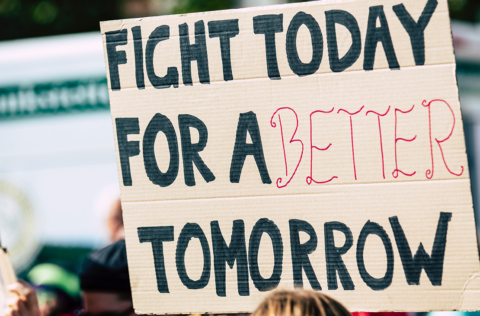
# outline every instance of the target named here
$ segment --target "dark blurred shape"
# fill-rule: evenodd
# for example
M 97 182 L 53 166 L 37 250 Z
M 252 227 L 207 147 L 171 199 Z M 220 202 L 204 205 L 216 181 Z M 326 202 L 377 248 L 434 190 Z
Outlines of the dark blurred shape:
M 20 12 L 22 6 L 20 0 L 4 0 L 0 1 L 0 17 L 3 18 L 7 18 L 9 17 L 13 19 L 14 18 L 18 16 Z
M 122 11 L 123 15 L 127 16 L 136 17 L 140 17 L 147 16 L 150 10 L 150 6 L 152 2 L 153 1 L 137 0 L 129 0 L 124 2 L 122 7 Z
M 460 12 L 463 10 L 468 2 L 468 0 L 449 0 L 449 8 L 451 12 L 456 12 L 454 13 Z
M 32 15 L 32 19 L 35 23 L 40 24 L 49 24 L 53 22 L 57 17 L 58 13 L 58 8 L 55 4 L 50 1 L 41 1 L 41 2 L 37 4 L 34 8 Z
M 99 21 L 110 20 L 124 18 L 122 6 L 125 1 L 119 0 L 102 1 L 90 0 L 77 1 L 65 0 L 0 0 L 0 36 L 0 40 L 5 40 L 32 37 L 53 35 L 82 32 L 93 31 L 99 30 Z
M 234 8 L 239 5 L 237 0 L 115 0 L 106 1 L 86 0 L 81 1 L 61 0 L 0 0 L 0 40 L 6 40 L 33 37 L 65 34 L 82 32 L 99 31 L 99 21 L 150 16 L 175 13 L 182 13 L 217 10 Z
M 119 292 L 131 292 L 128 269 L 125 242 L 124 240 L 120 240 L 115 243 L 92 253 L 86 258 L 79 273 L 80 281 L 80 286 L 83 291 L 100 292 L 108 292 L 112 291 Z
M 450 15 L 452 19 L 462 20 L 472 22 L 480 22 L 480 1 L 476 0 L 448 0 L 450 12 Z
M 169 14 L 171 13 L 172 6 L 175 0 L 124 0 L 120 2 L 120 8 L 122 16 L 132 18 L 144 17 L 151 16 Z
M 87 0 L 82 1 L 60 0 L 0 0 L 0 40 L 4 40 L 42 36 L 94 31 L 98 31 L 100 21 L 151 16 L 155 15 L 187 13 L 228 9 L 241 7 L 248 5 L 245 0 L 114 0 L 107 1 Z M 475 22 L 480 22 L 480 0 L 449 0 L 450 14 L 453 19 Z M 284 0 L 288 2 L 300 2 L 306 0 Z

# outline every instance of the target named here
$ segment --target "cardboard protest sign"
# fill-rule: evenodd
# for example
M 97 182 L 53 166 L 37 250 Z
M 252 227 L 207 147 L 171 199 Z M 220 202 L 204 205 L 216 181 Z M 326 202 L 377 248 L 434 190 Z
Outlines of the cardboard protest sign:
M 16 282 L 16 276 L 11 263 L 8 255 L 4 249 L 0 247 L 0 307 L 4 311 L 7 306 L 7 301 L 13 294 L 7 290 L 7 286 Z
M 455 63 L 446 0 L 354 1 L 328 1 L 106 22 L 101 23 L 110 93 L 131 282 L 137 314 L 251 312 L 271 289 L 302 287 L 322 291 L 342 301 L 353 311 L 388 311 L 473 310 L 480 309 L 480 270 L 460 107 L 455 75 Z

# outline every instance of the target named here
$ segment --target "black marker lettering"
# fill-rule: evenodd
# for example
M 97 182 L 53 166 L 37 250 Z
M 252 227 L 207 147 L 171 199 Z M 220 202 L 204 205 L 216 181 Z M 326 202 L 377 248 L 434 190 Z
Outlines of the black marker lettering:
M 267 184 L 271 184 L 271 182 L 265 161 L 260 132 L 255 112 L 240 113 L 239 122 L 238 121 L 234 150 L 231 163 L 230 172 L 230 183 L 239 183 L 242 170 L 247 155 L 253 155 L 263 183 Z M 253 144 L 247 144 L 247 132 L 250 134 Z
M 191 61 L 196 60 L 197 64 L 199 80 L 202 84 L 209 84 L 210 82 L 208 60 L 205 33 L 205 28 L 203 20 L 195 22 L 195 44 L 190 44 L 188 27 L 187 23 L 179 25 L 180 44 L 182 65 L 182 76 L 184 85 L 192 85 L 191 66 Z
M 248 263 L 245 238 L 245 231 L 244 222 L 241 220 L 234 220 L 229 247 L 226 243 L 220 229 L 218 221 L 212 221 L 211 224 L 212 243 L 214 258 L 216 292 L 219 297 L 226 297 L 226 262 L 232 270 L 236 260 L 237 270 L 237 276 L 238 292 L 240 296 L 249 296 L 249 286 Z
M 251 233 L 249 243 L 249 264 L 251 277 L 255 287 L 260 291 L 268 291 L 277 287 L 280 282 L 283 266 L 283 245 L 280 231 L 273 221 L 271 221 L 266 218 L 259 219 L 254 226 Z M 274 266 L 272 274 L 268 279 L 263 278 L 260 274 L 258 263 L 258 254 L 261 238 L 263 233 L 267 233 L 272 241 L 274 256 Z
M 339 10 L 331 10 L 324 13 L 326 17 L 327 39 L 330 67 L 333 72 L 341 72 L 354 64 L 360 56 L 361 50 L 361 36 L 358 23 L 354 16 L 345 11 Z M 335 24 L 340 24 L 346 27 L 351 35 L 352 43 L 347 53 L 341 58 L 339 59 L 337 38 Z
M 386 17 L 382 6 L 373 6 L 369 8 L 367 32 L 364 51 L 364 71 L 373 70 L 377 46 L 380 41 L 384 49 L 389 66 L 390 69 L 399 69 L 400 67 L 397 60 L 392 41 Z M 380 22 L 380 27 L 376 28 L 377 18 Z
M 360 275 L 365 283 L 373 290 L 383 290 L 390 286 L 393 278 L 394 260 L 392 244 L 388 235 L 381 225 L 368 221 L 362 229 L 358 240 L 356 253 L 357 263 Z M 378 279 L 371 276 L 366 269 L 364 261 L 364 252 L 366 240 L 371 233 L 380 237 L 385 248 L 387 260 L 387 268 L 384 277 Z
M 414 21 L 414 20 L 408 12 L 403 4 L 393 6 L 393 9 L 400 21 L 410 37 L 412 49 L 415 61 L 417 66 L 425 64 L 425 43 L 424 32 L 438 4 L 437 0 L 428 0 L 428 1 L 422 13 L 417 22 Z
M 451 219 L 453 213 L 441 212 L 437 227 L 431 256 L 426 252 L 422 243 L 421 242 L 414 257 L 412 254 L 411 249 L 400 224 L 397 217 L 390 217 L 389 220 L 394 233 L 395 239 L 402 263 L 407 281 L 409 285 L 419 285 L 419 282 L 422 269 L 424 269 L 432 285 L 440 286 L 442 282 L 443 271 L 443 267 L 445 252 L 448 223 Z
M 208 138 L 208 131 L 205 125 L 201 120 L 194 116 L 186 114 L 178 116 L 182 147 L 182 154 L 184 170 L 184 178 L 187 186 L 195 186 L 195 181 L 193 169 L 193 164 L 195 164 L 199 172 L 207 183 L 215 180 L 215 176 L 213 174 L 203 161 L 199 154 L 206 146 Z M 199 142 L 195 144 L 191 144 L 191 139 L 190 128 L 196 128 L 199 134 Z
M 170 120 L 164 115 L 158 113 L 152 118 L 145 131 L 143 141 L 143 153 L 145 169 L 148 177 L 152 183 L 164 187 L 171 185 L 175 180 L 178 174 L 179 164 L 178 142 L 174 128 Z M 169 168 L 166 173 L 162 173 L 159 168 L 155 156 L 154 145 L 158 132 L 163 132 L 166 136 L 169 148 L 170 158 Z
M 121 64 L 127 64 L 126 51 L 117 51 L 117 46 L 124 45 L 128 44 L 127 37 L 127 29 L 123 29 L 121 30 L 113 31 L 105 33 L 106 39 L 106 43 L 108 62 L 109 68 L 111 89 L 114 91 L 121 89 L 120 82 L 118 67 Z
M 350 228 L 343 223 L 339 222 L 328 222 L 324 224 L 325 251 L 326 257 L 327 276 L 328 290 L 334 290 L 338 289 L 337 280 L 337 271 L 344 290 L 354 290 L 355 288 L 341 255 L 345 254 L 350 249 L 353 244 L 353 237 Z M 341 247 L 336 247 L 333 232 L 335 230 L 342 232 L 345 236 L 345 244 Z
M 289 220 L 291 253 L 294 284 L 295 287 L 303 288 L 303 276 L 302 270 L 304 270 L 313 290 L 320 290 L 322 289 L 319 283 L 310 261 L 308 255 L 317 249 L 317 236 L 313 227 L 306 221 L 293 219 Z M 311 239 L 301 245 L 299 233 L 301 231 L 307 233 Z
M 145 56 L 146 54 L 146 68 L 148 77 L 152 85 L 157 89 L 168 88 L 173 85 L 176 89 L 178 86 L 178 71 L 176 67 L 168 67 L 167 73 L 164 77 L 160 77 L 156 75 L 154 67 L 154 52 L 157 45 L 159 42 L 169 39 L 170 32 L 169 30 L 169 26 L 163 25 L 158 27 L 151 33 L 147 42 Z
M 189 289 L 201 289 L 207 286 L 210 278 L 211 266 L 211 258 L 210 249 L 205 234 L 199 225 L 195 223 L 187 223 L 183 228 L 179 236 L 177 245 L 175 258 L 178 274 L 183 284 Z M 203 270 L 199 280 L 192 280 L 187 274 L 185 266 L 185 255 L 189 242 L 193 238 L 198 238 L 200 241 L 203 253 Z
M 132 186 L 132 180 L 131 175 L 129 158 L 135 156 L 139 155 L 140 151 L 139 141 L 128 141 L 127 138 L 129 134 L 139 134 L 139 122 L 138 118 L 116 118 L 115 120 L 120 161 L 122 173 L 122 177 L 124 186 Z
M 163 242 L 170 242 L 174 240 L 174 226 L 161 226 L 159 227 L 138 227 L 137 231 L 140 243 L 151 242 L 152 246 L 156 276 L 157 284 L 157 288 L 160 293 L 169 293 L 168 283 L 167 281 L 164 261 Z
M 209 34 L 210 38 L 218 37 L 220 40 L 221 55 L 223 68 L 223 75 L 225 81 L 233 80 L 233 77 L 231 65 L 230 40 L 232 38 L 239 34 L 238 19 L 231 19 L 233 20 L 212 21 L 208 22 Z
M 264 34 L 265 38 L 266 61 L 267 63 L 267 72 L 270 79 L 276 80 L 281 79 L 278 67 L 276 52 L 275 33 L 283 32 L 283 13 L 278 15 L 267 15 L 255 16 L 253 19 L 253 26 L 255 34 Z
M 141 26 L 136 26 L 131 29 L 132 31 L 134 44 L 135 60 L 135 72 L 137 88 L 140 89 L 145 89 L 144 77 L 143 54 L 143 48 L 141 30 Z
M 291 21 L 287 31 L 286 40 L 286 50 L 288 62 L 293 72 L 301 77 L 315 73 L 318 69 L 322 60 L 323 50 L 323 37 L 319 26 L 316 20 L 311 15 L 304 12 L 298 12 Z M 296 43 L 297 41 L 298 30 L 304 24 L 308 29 L 310 33 L 312 48 L 312 60 L 308 63 L 303 63 L 299 57 Z

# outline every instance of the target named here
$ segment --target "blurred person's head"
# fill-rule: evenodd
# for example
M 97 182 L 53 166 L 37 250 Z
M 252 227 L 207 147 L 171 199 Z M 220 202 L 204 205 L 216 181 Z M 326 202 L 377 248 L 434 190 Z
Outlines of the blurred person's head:
M 121 202 L 118 198 L 111 206 L 107 218 L 107 225 L 110 235 L 110 239 L 114 242 L 125 238 L 123 219 Z
M 83 292 L 85 309 L 81 314 L 93 316 L 126 316 L 135 315 L 133 307 L 126 254 L 125 241 L 120 240 L 113 244 L 90 254 L 84 262 L 81 269 L 80 276 L 80 286 Z
M 350 312 L 340 303 L 334 299 L 321 293 L 310 290 L 277 290 L 268 295 L 252 314 L 252 316 L 351 316 Z
M 134 18 L 145 17 L 155 15 L 171 14 L 171 10 L 172 2 L 174 3 L 176 1 L 156 0 L 122 0 L 121 5 L 121 12 L 123 17 L 130 18 Z
M 79 280 L 76 275 L 57 265 L 49 263 L 43 263 L 35 266 L 27 275 L 29 279 L 35 287 L 38 299 L 40 314 L 42 316 L 53 316 L 65 314 L 79 307 L 80 305 L 80 293 Z

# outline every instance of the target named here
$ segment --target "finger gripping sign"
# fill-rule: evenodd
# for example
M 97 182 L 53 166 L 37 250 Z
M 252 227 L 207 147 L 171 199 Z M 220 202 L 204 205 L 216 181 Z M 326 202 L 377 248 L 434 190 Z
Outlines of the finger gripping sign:
M 251 312 L 266 294 L 277 288 L 305 288 L 325 292 L 346 304 L 351 311 L 480 310 L 480 271 L 461 114 L 455 75 L 455 62 L 446 0 L 400 0 L 396 2 L 377 0 L 343 1 L 339 0 L 105 22 L 101 24 L 115 138 L 131 282 L 137 314 L 228 313 Z

